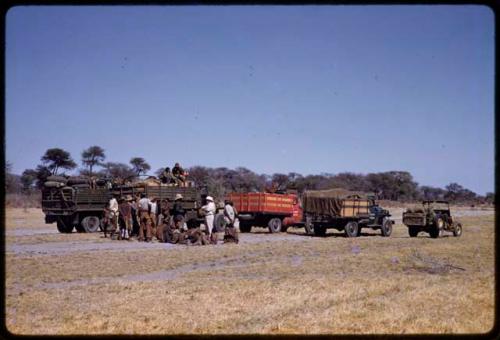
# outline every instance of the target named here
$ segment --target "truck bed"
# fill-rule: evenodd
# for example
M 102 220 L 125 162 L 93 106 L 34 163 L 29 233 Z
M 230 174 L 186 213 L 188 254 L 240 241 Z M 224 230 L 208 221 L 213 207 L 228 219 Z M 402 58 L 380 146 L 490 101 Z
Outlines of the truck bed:
M 294 202 L 296 198 L 294 195 L 266 193 L 229 193 L 228 198 L 233 202 L 236 209 L 240 214 L 249 213 L 255 213 L 270 214 L 288 216 L 292 216 L 294 209 Z

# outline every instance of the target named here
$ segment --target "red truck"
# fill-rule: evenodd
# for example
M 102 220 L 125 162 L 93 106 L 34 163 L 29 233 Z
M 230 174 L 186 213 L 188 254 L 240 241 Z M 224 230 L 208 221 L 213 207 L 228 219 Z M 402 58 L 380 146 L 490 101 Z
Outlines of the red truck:
M 295 226 L 303 224 L 302 219 L 303 214 L 301 204 L 298 196 L 294 193 L 281 194 L 262 192 L 248 193 L 228 193 L 227 198 L 233 201 L 235 207 L 238 212 L 241 232 L 250 232 L 252 226 L 267 227 L 271 233 L 285 232 L 289 226 Z

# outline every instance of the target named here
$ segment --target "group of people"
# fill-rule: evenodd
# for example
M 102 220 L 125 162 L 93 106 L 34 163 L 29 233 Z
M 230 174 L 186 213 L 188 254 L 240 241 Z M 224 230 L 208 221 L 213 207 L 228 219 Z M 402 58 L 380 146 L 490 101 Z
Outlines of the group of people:
M 112 239 L 116 233 L 118 240 L 129 240 L 133 237 L 137 237 L 138 241 L 150 242 L 155 238 L 160 242 L 199 245 L 216 244 L 218 239 L 217 235 L 214 231 L 214 219 L 216 212 L 216 206 L 211 195 L 205 198 L 206 203 L 201 208 L 199 212 L 204 218 L 205 228 L 203 232 L 197 222 L 186 221 L 186 213 L 183 203 L 183 196 L 177 193 L 171 207 L 169 200 L 159 200 L 155 198 L 149 199 L 143 192 L 134 198 L 130 195 L 123 197 L 115 194 L 105 209 L 104 228 L 104 236 L 107 237 L 107 231 L 110 230 Z M 224 243 L 238 243 L 238 223 L 237 212 L 230 200 L 225 200 L 224 217 L 226 224 L 224 235 Z
M 161 183 L 171 184 L 175 184 L 179 186 L 183 186 L 185 184 L 188 173 L 181 167 L 179 163 L 175 163 L 174 168 L 173 166 L 172 171 L 169 167 L 165 167 L 164 171 L 162 173 L 159 177 L 159 179 L 163 182 Z

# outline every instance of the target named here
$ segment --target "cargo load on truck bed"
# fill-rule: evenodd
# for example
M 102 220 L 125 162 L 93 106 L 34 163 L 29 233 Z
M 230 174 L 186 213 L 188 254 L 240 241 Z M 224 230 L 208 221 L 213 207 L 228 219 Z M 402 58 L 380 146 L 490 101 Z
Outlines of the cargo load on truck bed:
M 370 194 L 362 192 L 352 191 L 341 189 L 332 189 L 328 190 L 306 191 L 303 195 L 303 210 L 310 214 L 325 215 L 335 217 L 346 217 L 355 216 L 361 214 L 369 214 L 369 200 Z

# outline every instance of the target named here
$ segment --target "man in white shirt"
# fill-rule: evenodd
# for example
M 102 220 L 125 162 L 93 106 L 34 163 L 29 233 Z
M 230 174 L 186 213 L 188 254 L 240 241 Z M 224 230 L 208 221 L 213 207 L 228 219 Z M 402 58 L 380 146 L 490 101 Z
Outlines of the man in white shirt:
M 206 230 L 208 235 L 211 235 L 213 227 L 214 217 L 216 211 L 216 207 L 212 197 L 211 196 L 207 196 L 206 198 L 207 204 L 201 207 L 201 208 L 205 213 L 205 222 Z
M 118 230 L 118 222 L 119 208 L 118 203 L 116 198 L 116 194 L 115 193 L 111 199 L 110 199 L 108 208 L 109 210 L 109 218 L 111 222 L 113 230 L 111 232 L 111 238 L 113 238 L 114 233 L 119 231 Z
M 152 198 L 150 204 L 150 213 L 151 225 L 152 235 L 156 235 L 157 223 L 157 207 L 156 198 Z

